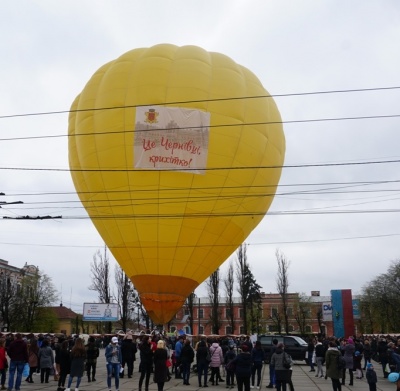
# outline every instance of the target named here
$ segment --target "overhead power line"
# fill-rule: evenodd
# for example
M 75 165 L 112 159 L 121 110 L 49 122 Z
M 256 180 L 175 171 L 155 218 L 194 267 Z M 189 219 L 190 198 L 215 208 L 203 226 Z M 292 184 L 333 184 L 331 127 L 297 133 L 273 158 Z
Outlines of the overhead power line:
M 245 242 L 249 246 L 258 246 L 282 244 L 312 243 L 328 242 L 332 241 L 353 240 L 361 239 L 382 238 L 400 236 L 400 233 L 390 233 L 386 234 L 364 235 L 333 238 L 314 239 L 304 240 L 283 241 L 265 242 Z M 61 244 L 43 244 L 37 243 L 15 242 L 0 242 L 0 245 L 23 246 L 45 247 L 66 248 L 100 248 L 104 247 L 104 243 L 100 245 L 91 245 Z M 139 246 L 128 246 L 108 246 L 109 249 L 128 248 L 139 248 Z M 181 248 L 194 247 L 192 246 L 175 244 L 173 248 Z M 213 242 L 212 247 L 223 247 L 227 245 L 223 244 L 214 244 Z M 212 244 L 205 244 L 203 245 L 196 245 L 196 247 L 208 247 Z M 237 247 L 243 243 L 233 245 Z M 145 248 L 149 246 L 140 246 L 140 248 Z
M 380 119 L 399 118 L 400 114 L 391 114 L 387 115 L 374 115 L 366 116 L 327 118 L 297 120 L 254 122 L 229 124 L 223 124 L 209 125 L 208 128 L 235 127 L 257 126 L 264 125 L 289 124 L 322 122 L 335 121 L 361 120 L 374 119 Z M 71 137 L 103 136 L 110 134 L 116 135 L 121 134 L 125 134 L 143 132 L 143 130 L 134 130 L 130 129 L 128 130 L 125 129 L 116 131 L 90 132 L 70 135 L 66 134 L 35 136 L 14 137 L 8 138 L 0 138 L 0 141 L 14 141 L 38 139 L 60 138 Z M 145 132 L 161 131 L 167 129 L 160 128 L 155 129 L 146 129 Z M 188 126 L 184 129 L 198 129 L 200 126 Z M 180 128 L 168 128 L 168 130 L 176 130 Z
M 222 102 L 234 100 L 275 98 L 278 97 L 287 97 L 300 96 L 315 95 L 330 94 L 345 93 L 366 92 L 395 90 L 400 89 L 400 86 L 394 86 L 390 87 L 382 87 L 358 89 L 334 90 L 324 91 L 304 92 L 280 94 L 271 94 L 255 96 L 234 97 L 207 99 L 175 101 L 160 103 L 149 103 L 138 105 L 129 105 L 98 108 L 91 108 L 75 110 L 63 110 L 43 112 L 24 113 L 4 115 L 0 116 L 0 119 L 33 116 L 64 114 L 75 112 L 102 111 L 105 110 L 126 109 L 147 106 L 160 106 L 193 103 Z
M 277 169 L 300 168 L 328 167 L 351 166 L 359 166 L 379 164 L 387 164 L 400 163 L 400 159 L 395 159 L 391 160 L 380 160 L 376 161 L 354 162 L 330 163 L 298 164 L 300 165 L 282 165 L 260 166 L 245 166 L 227 167 L 197 168 L 206 171 L 233 170 L 243 170 L 266 169 Z M 0 167 L 0 170 L 17 171 L 38 171 L 61 172 L 144 172 L 175 171 L 179 172 L 186 171 L 190 172 L 195 170 L 192 168 L 168 168 L 168 170 L 152 169 L 137 169 L 133 168 L 117 169 L 113 168 L 113 169 L 102 168 L 98 169 L 87 169 L 83 168 L 79 169 L 75 168 L 41 168 L 19 167 Z

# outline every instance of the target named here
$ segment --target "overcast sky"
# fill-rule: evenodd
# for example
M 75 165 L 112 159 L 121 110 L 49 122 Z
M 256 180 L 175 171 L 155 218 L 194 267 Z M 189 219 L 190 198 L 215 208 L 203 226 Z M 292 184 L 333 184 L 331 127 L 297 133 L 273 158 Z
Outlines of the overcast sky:
M 96 301 L 96 294 L 88 290 L 90 283 L 90 265 L 94 253 L 104 245 L 89 218 L 75 219 L 70 216 L 88 217 L 78 200 L 68 169 L 67 122 L 70 105 L 94 72 L 102 65 L 131 49 L 163 43 L 199 46 L 207 50 L 223 53 L 255 73 L 265 87 L 275 98 L 283 120 L 286 139 L 285 166 L 274 202 L 262 222 L 247 239 L 249 264 L 264 292 L 276 292 L 277 265 L 275 253 L 278 248 L 291 262 L 289 271 L 290 291 L 309 293 L 314 289 L 328 296 L 331 289 L 350 289 L 359 294 L 363 285 L 380 273 L 384 273 L 393 261 L 400 258 L 399 200 L 400 196 L 400 87 L 400 69 L 400 4 L 397 0 L 377 1 L 287 1 L 283 0 L 123 1 L 30 1 L 2 1 L 0 8 L 0 191 L 5 193 L 0 202 L 24 201 L 24 205 L 2 205 L 0 217 L 63 215 L 63 220 L 28 221 L 0 219 L 0 258 L 19 268 L 26 263 L 36 265 L 51 277 L 65 305 L 76 311 L 82 311 L 82 303 Z M 205 292 L 204 284 L 195 292 L 202 296 Z M 221 268 L 223 276 L 228 261 Z

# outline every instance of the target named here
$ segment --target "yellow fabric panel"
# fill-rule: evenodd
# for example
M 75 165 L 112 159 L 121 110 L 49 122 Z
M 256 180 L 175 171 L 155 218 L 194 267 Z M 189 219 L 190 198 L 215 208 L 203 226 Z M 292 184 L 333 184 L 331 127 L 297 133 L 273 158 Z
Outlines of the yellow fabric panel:
M 72 177 L 79 196 L 95 226 L 117 260 L 131 278 L 154 321 L 167 323 L 180 307 L 187 296 L 235 251 L 262 219 L 273 199 L 284 162 L 285 142 L 279 112 L 273 100 L 253 73 L 222 54 L 209 52 L 195 46 L 179 46 L 163 44 L 148 48 L 134 49 L 101 67 L 92 77 L 72 105 L 69 121 L 69 157 Z M 157 171 L 134 169 L 134 137 L 136 105 L 157 105 L 168 107 L 192 108 L 210 113 L 207 166 L 204 174 L 163 170 Z M 250 99 L 255 96 L 264 96 L 256 99 Z

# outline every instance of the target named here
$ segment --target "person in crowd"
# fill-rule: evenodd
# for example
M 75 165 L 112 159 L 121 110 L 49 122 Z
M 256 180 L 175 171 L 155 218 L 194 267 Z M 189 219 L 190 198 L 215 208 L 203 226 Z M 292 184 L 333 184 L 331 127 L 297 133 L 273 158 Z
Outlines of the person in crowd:
M 386 366 L 387 363 L 388 365 L 388 358 L 387 354 L 388 346 L 386 339 L 382 337 L 379 341 L 377 345 L 377 352 L 379 361 L 381 364 L 384 378 L 388 378 L 388 374 L 385 370 Z
M 278 342 L 278 341 L 276 338 L 272 340 L 272 344 L 271 349 L 269 353 L 266 358 L 268 359 L 269 363 L 269 375 L 270 381 L 266 388 L 274 388 L 276 383 L 275 374 L 275 369 L 271 364 L 271 359 L 273 354 L 276 350 Z
M 235 371 L 236 380 L 238 388 L 238 391 L 250 391 L 250 380 L 252 372 L 252 359 L 248 344 L 241 344 L 241 352 L 237 354 L 235 358 L 230 362 L 228 368 Z
M 248 334 L 245 338 L 244 342 L 243 340 L 242 346 L 245 345 L 248 347 L 248 351 L 251 352 L 253 348 L 253 344 L 251 340 L 249 335 Z
M 61 344 L 61 346 L 58 352 L 59 368 L 59 375 L 58 386 L 57 391 L 63 391 L 64 389 L 65 383 L 67 376 L 70 372 L 71 361 L 70 356 L 69 344 L 68 340 L 64 340 Z
M 112 377 L 114 373 L 115 387 L 116 391 L 119 391 L 119 379 L 122 357 L 121 349 L 118 343 L 118 339 L 115 335 L 114 337 L 112 337 L 110 342 L 107 346 L 105 350 L 106 363 L 107 375 L 107 385 L 110 391 L 112 386 Z
M 191 364 L 194 360 L 194 351 L 192 347 L 191 348 L 191 343 L 189 339 L 186 339 L 183 347 L 181 351 L 181 360 L 182 370 L 183 384 L 186 385 L 190 385 L 189 381 Z
M 366 370 L 368 362 L 369 363 L 371 363 L 372 353 L 372 348 L 369 339 L 365 339 L 364 342 L 364 349 L 363 353 L 364 359 L 364 363 L 363 370 Z
M 51 369 L 55 367 L 53 351 L 49 345 L 49 341 L 47 338 L 42 341 L 41 349 L 40 347 L 39 351 L 38 356 L 40 368 L 40 377 L 41 383 L 49 383 L 49 378 Z
M 287 391 L 287 385 L 289 381 L 291 373 L 290 372 L 290 368 L 292 364 L 292 360 L 289 354 L 284 351 L 284 347 L 283 343 L 278 343 L 277 348 L 271 358 L 271 363 L 275 369 L 276 387 L 277 391 Z
M 154 381 L 157 385 L 158 391 L 163 391 L 164 385 L 168 378 L 167 371 L 168 373 L 167 365 L 168 353 L 165 347 L 165 343 L 163 340 L 159 340 L 157 344 L 157 348 L 154 353 L 153 359 L 154 363 Z
M 198 377 L 198 381 L 199 387 L 208 387 L 207 383 L 209 363 L 207 360 L 207 358 L 209 351 L 205 339 L 201 339 L 197 345 L 196 356 L 197 369 Z M 203 377 L 203 381 L 202 383 L 202 379 Z
M 69 391 L 74 377 L 77 378 L 76 382 L 75 391 L 79 391 L 79 388 L 82 377 L 84 374 L 85 369 L 86 351 L 83 339 L 78 337 L 75 341 L 70 353 L 71 363 L 70 372 L 67 387 L 65 391 Z
M 255 378 L 257 373 L 257 381 L 256 385 L 257 389 L 260 389 L 261 376 L 261 372 L 263 364 L 264 358 L 264 350 L 262 349 L 261 342 L 257 340 L 254 347 L 251 351 L 252 363 L 253 363 L 252 367 L 251 388 L 254 388 L 255 384 Z
M 348 370 L 350 378 L 349 385 L 353 385 L 353 373 L 354 361 L 353 356 L 354 358 L 355 348 L 354 343 L 352 338 L 348 338 L 343 347 L 343 355 L 346 362 L 346 367 L 343 371 L 342 378 L 342 385 L 345 385 L 346 371 L 347 370 Z
M 153 352 L 151 348 L 151 342 L 148 336 L 144 336 L 139 347 L 140 355 L 140 370 L 141 374 L 139 380 L 139 391 L 141 391 L 143 382 L 145 379 L 145 391 L 148 391 L 150 378 L 153 368 Z
M 32 375 L 35 373 L 38 366 L 39 359 L 38 358 L 39 352 L 39 348 L 37 344 L 37 340 L 35 338 L 31 338 L 28 349 L 28 361 L 30 369 L 30 371 L 28 377 L 24 380 L 30 383 L 34 383 Z
M 216 339 L 214 339 L 212 344 L 210 348 L 209 347 L 211 358 L 211 360 L 209 365 L 211 369 L 211 374 L 210 381 L 212 385 L 218 385 L 218 382 L 220 378 L 220 367 L 222 364 L 224 360 L 222 350 Z
M 359 379 L 364 378 L 361 366 L 362 356 L 362 354 L 357 350 L 354 354 L 353 360 L 354 364 L 353 370 L 354 368 L 356 371 L 356 378 Z
M 373 366 L 370 362 L 367 364 L 366 371 L 366 379 L 368 383 L 369 387 L 369 391 L 376 391 L 377 389 L 377 376 Z
M 88 382 L 95 381 L 96 381 L 96 377 L 97 359 L 99 356 L 99 350 L 95 343 L 95 339 L 92 336 L 88 338 L 88 343 L 85 347 L 86 351 L 86 371 L 88 379 Z
M 234 348 L 234 345 L 229 345 L 229 349 L 225 355 L 224 358 L 224 362 L 226 370 L 226 379 L 227 381 L 226 388 L 234 388 L 235 384 L 235 369 L 229 366 L 230 363 L 235 359 L 236 355 Z
M 182 379 L 182 376 L 180 368 L 181 363 L 180 360 L 181 351 L 183 347 L 184 339 L 184 337 L 183 336 L 179 336 L 178 340 L 175 345 L 174 353 L 175 367 L 175 378 L 180 379 Z
M 54 351 L 55 369 L 55 371 L 54 380 L 58 382 L 59 381 L 60 367 L 60 359 L 59 355 L 64 338 L 55 338 L 51 346 Z
M 28 362 L 28 350 L 26 342 L 22 339 L 22 335 L 19 333 L 17 333 L 14 340 L 9 344 L 7 351 L 7 355 L 10 357 L 9 372 L 8 389 L 11 390 L 14 388 L 14 377 L 15 378 L 15 390 L 19 390 L 21 385 L 22 375 L 25 364 Z M 16 374 L 16 379 L 15 376 L 15 372 Z
M 2 338 L 0 338 L 0 380 L 1 390 L 5 390 L 6 389 L 5 385 L 6 379 L 6 372 L 8 368 L 8 362 L 6 357 L 5 340 Z
M 339 368 L 337 364 L 338 360 L 338 356 L 342 353 L 338 350 L 337 345 L 334 341 L 330 341 L 329 346 L 327 350 L 325 355 L 326 375 L 331 378 L 332 385 L 333 391 L 342 391 L 340 380 L 342 376 L 342 369 Z
M 153 335 L 149 337 L 149 338 L 151 349 L 153 352 L 154 353 L 157 348 L 157 346 L 156 337 Z
M 313 338 L 309 338 L 308 342 L 307 353 L 307 358 L 308 364 L 310 367 L 310 371 L 308 372 L 313 372 L 315 371 L 314 364 L 314 351 L 315 349 L 314 340 Z
M 129 331 L 125 336 L 125 337 L 122 342 L 121 346 L 122 358 L 122 366 L 124 369 L 126 364 L 127 370 L 127 374 L 128 378 L 132 378 L 134 367 L 134 361 L 136 360 L 136 356 L 137 348 L 136 342 L 133 341 L 133 336 L 131 331 Z
M 323 368 L 323 363 L 325 359 L 325 355 L 326 351 L 321 339 L 317 339 L 319 340 L 315 346 L 315 355 L 317 367 L 317 372 L 315 376 L 316 377 L 324 377 Z

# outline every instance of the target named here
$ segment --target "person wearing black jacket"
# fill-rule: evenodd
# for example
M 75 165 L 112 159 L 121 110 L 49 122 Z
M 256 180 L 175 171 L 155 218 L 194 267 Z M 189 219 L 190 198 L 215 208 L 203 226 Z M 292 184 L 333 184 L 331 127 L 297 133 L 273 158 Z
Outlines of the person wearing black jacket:
M 386 365 L 388 362 L 388 357 L 387 353 L 388 347 L 386 340 L 383 338 L 381 338 L 377 345 L 377 353 L 382 367 L 384 379 L 388 377 L 388 373 L 385 370 Z
M 321 340 L 318 340 L 318 341 L 315 347 L 315 353 L 317 368 L 317 372 L 315 376 L 316 377 L 324 377 L 323 368 L 323 363 L 325 359 L 325 355 L 326 351 L 325 346 L 323 345 Z
M 89 343 L 85 346 L 86 352 L 86 373 L 87 371 L 88 382 L 95 381 L 96 381 L 95 376 L 96 375 L 97 359 L 99 356 L 99 350 L 97 346 L 95 345 L 95 341 L 94 337 L 89 337 L 88 342 Z
M 128 378 L 132 378 L 134 367 L 134 362 L 136 359 L 137 346 L 135 342 L 133 341 L 133 337 L 132 332 L 128 332 L 125 337 L 125 338 L 122 342 L 121 346 L 122 360 L 122 368 L 125 368 L 125 363 L 127 367 L 127 372 Z M 124 376 L 119 376 L 122 377 Z
M 183 384 L 186 385 L 190 385 L 189 383 L 190 371 L 191 363 L 193 362 L 194 358 L 194 351 L 192 347 L 189 339 L 185 339 L 184 345 L 181 351 L 181 362 L 182 368 Z
M 226 388 L 233 388 L 235 385 L 235 372 L 234 370 L 229 368 L 228 364 L 235 359 L 236 355 L 235 351 L 234 350 L 234 345 L 230 346 L 229 345 L 229 349 L 226 353 L 224 357 L 224 362 L 226 370 L 226 377 L 227 383 Z
M 209 351 L 206 342 L 202 339 L 197 346 L 196 355 L 197 370 L 198 374 L 198 379 L 199 387 L 202 387 L 202 376 L 204 380 L 203 384 L 203 387 L 208 387 L 207 383 L 208 373 L 209 363 L 207 360 L 207 356 Z
M 238 387 L 238 391 L 250 391 L 250 383 L 252 363 L 252 359 L 251 354 L 247 345 L 243 344 L 241 347 L 242 352 L 237 355 L 231 362 L 235 365 L 235 373 Z
M 139 347 L 140 355 L 140 371 L 141 373 L 139 381 L 139 391 L 143 390 L 142 389 L 143 380 L 145 379 L 145 391 L 148 391 L 150 378 L 153 368 L 153 352 L 151 348 L 150 341 L 148 336 L 144 336 L 141 343 Z
M 16 333 L 14 341 L 13 340 L 9 345 L 7 350 L 7 354 L 10 358 L 9 371 L 8 390 L 12 390 L 14 386 L 14 381 L 15 373 L 17 373 L 15 383 L 15 389 L 18 390 L 20 389 L 21 382 L 23 370 L 25 365 L 28 361 L 28 351 L 26 342 L 22 339 L 22 335 L 20 333 Z

